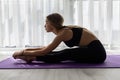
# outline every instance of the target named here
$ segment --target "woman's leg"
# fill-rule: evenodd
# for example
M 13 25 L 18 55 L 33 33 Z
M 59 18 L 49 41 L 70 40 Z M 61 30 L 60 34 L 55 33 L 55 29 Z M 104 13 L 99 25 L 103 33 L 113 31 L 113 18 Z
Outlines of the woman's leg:
M 106 53 L 105 49 L 102 44 L 99 40 L 94 40 L 96 41 L 92 41 L 86 48 L 79 48 L 78 51 L 76 51 L 77 56 L 75 58 L 76 61 L 86 63 L 103 63 L 105 61 L 106 57 Z M 78 53 L 79 51 L 80 53 L 81 54 Z
M 86 63 L 100 63 L 104 62 L 104 61 L 106 58 L 106 53 L 103 46 L 102 45 L 99 41 L 94 41 L 91 43 L 86 47 L 76 48 L 72 48 L 59 51 L 53 52 L 50 53 L 44 56 L 40 56 L 36 57 L 36 60 L 41 61 L 47 62 L 50 63 L 58 62 L 66 60 L 72 60 L 77 62 Z
M 99 59 L 99 53 L 96 53 L 92 50 L 87 47 L 84 47 L 80 48 L 75 48 L 70 50 L 71 56 L 71 60 L 82 63 L 100 63 L 102 61 L 100 57 Z
M 89 54 L 89 49 L 86 47 L 82 48 L 72 48 L 59 51 L 53 52 L 50 53 L 44 56 L 37 56 L 36 59 L 38 61 L 43 61 L 49 63 L 57 63 L 61 61 L 70 60 L 72 60 L 78 62 L 89 62 L 90 60 L 90 59 L 94 58 L 90 55 L 92 54 Z
M 106 58 L 106 54 L 103 48 L 96 45 L 91 46 L 93 45 L 90 46 L 92 47 L 88 47 L 76 48 L 68 49 L 70 50 L 66 51 L 70 53 L 70 55 L 69 59 L 77 62 L 84 63 L 100 63 L 104 62 L 104 61 Z M 95 47 L 97 48 L 94 48 Z
M 49 54 L 42 56 L 37 56 L 36 59 L 38 61 L 43 61 L 49 63 L 57 63 L 61 61 L 69 60 L 70 58 L 70 56 L 69 49 L 64 49 L 66 50 L 56 51 L 50 52 Z

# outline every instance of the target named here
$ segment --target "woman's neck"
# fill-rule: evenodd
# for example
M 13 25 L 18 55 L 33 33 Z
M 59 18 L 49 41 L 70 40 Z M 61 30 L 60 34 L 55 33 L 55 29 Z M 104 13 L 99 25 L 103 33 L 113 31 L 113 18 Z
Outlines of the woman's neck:
M 52 32 L 56 35 L 60 34 L 58 33 L 61 32 L 62 29 L 56 30 L 58 29 L 54 29 Z
M 55 28 L 51 31 L 56 35 L 57 35 L 60 33 L 58 32 L 62 32 L 60 31 L 64 28 L 58 29 Z

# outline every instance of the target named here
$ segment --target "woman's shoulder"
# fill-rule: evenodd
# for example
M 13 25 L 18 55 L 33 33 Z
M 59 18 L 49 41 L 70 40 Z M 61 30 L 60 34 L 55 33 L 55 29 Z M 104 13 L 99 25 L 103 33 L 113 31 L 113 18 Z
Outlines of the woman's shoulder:
M 72 33 L 71 29 L 70 29 L 66 27 L 67 28 L 63 28 L 59 33 L 57 36 L 63 38 L 63 42 L 65 40 L 67 40 L 67 38 L 69 38 L 72 34 Z

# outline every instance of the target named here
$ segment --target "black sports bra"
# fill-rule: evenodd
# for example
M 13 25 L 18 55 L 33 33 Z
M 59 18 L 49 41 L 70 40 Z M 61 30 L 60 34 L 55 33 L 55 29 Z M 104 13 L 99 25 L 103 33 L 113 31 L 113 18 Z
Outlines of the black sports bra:
M 79 46 L 79 44 L 81 37 L 83 29 L 84 28 L 73 28 L 71 29 L 73 33 L 73 35 L 72 39 L 68 40 L 69 41 L 64 41 L 64 42 L 68 47 Z

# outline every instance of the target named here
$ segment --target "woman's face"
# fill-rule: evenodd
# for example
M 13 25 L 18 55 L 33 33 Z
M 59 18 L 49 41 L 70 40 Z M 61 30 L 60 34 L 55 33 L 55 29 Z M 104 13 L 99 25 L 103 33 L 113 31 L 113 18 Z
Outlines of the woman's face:
M 51 25 L 50 21 L 47 20 L 49 19 L 46 19 L 45 28 L 47 32 L 51 32 L 53 30 L 53 26 Z

